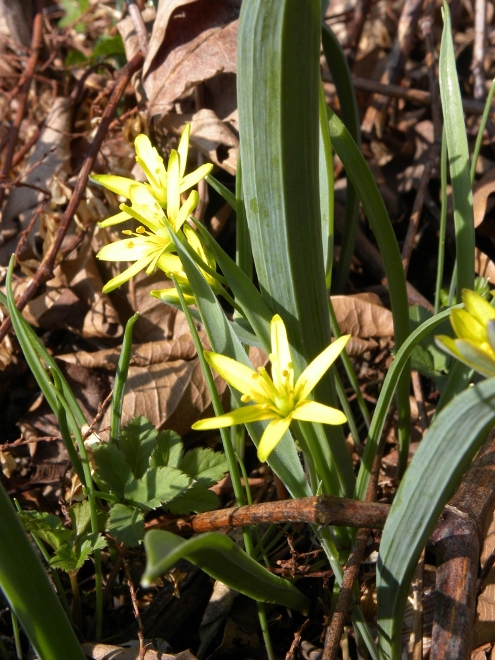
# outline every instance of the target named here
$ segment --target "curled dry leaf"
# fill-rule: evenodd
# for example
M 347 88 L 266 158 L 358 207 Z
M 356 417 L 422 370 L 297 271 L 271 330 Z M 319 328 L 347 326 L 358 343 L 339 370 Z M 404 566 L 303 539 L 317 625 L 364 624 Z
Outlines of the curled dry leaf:
M 366 294 L 366 298 L 360 295 L 356 296 L 332 296 L 331 299 L 340 329 L 342 334 L 350 334 L 354 337 L 359 337 L 363 339 L 375 337 L 390 337 L 394 335 L 392 313 L 382 305 L 379 297 L 373 294 Z
M 174 103 L 197 85 L 220 74 L 236 72 L 237 23 L 240 5 L 240 0 L 166 0 L 160 2 L 149 45 L 149 51 L 143 67 L 143 82 L 150 101 L 149 112 L 151 116 L 169 114 L 173 109 Z

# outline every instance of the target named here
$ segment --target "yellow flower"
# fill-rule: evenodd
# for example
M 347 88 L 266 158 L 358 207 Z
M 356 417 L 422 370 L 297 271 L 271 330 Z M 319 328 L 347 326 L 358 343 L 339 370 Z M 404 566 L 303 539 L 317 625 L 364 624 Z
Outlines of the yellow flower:
M 462 293 L 465 309 L 452 309 L 450 316 L 450 321 L 456 335 L 457 339 L 446 336 L 437 336 L 436 340 L 440 347 L 473 369 L 486 376 L 495 376 L 495 308 L 483 298 L 473 291 L 465 289 Z
M 162 158 L 147 136 L 143 134 L 138 135 L 135 140 L 136 160 L 145 173 L 149 183 L 141 183 L 129 178 L 112 175 L 99 175 L 93 174 L 90 178 L 117 194 L 130 199 L 130 188 L 137 186 L 149 191 L 162 208 L 166 209 L 169 203 L 170 188 L 173 188 L 174 198 L 194 186 L 209 173 L 213 167 L 212 163 L 204 164 L 190 174 L 185 175 L 191 125 L 187 124 L 182 133 L 177 150 L 171 150 L 167 171 Z M 115 225 L 130 219 L 130 215 L 125 212 L 121 212 L 100 223 L 99 226 L 104 227 Z
M 186 304 L 190 305 L 195 303 L 194 295 L 188 281 L 187 276 L 183 269 L 182 263 L 179 257 L 175 256 L 168 261 L 169 270 L 164 272 L 170 277 L 173 275 L 180 287 L 184 297 Z M 216 271 L 216 261 L 210 249 L 202 244 L 197 232 L 190 225 L 186 224 L 183 227 L 183 231 L 189 243 L 199 257 L 211 270 Z M 161 300 L 165 303 L 180 305 L 180 300 L 176 288 L 168 288 L 164 289 L 150 291 L 151 295 Z M 215 295 L 224 294 L 224 289 L 218 280 L 205 270 L 201 269 L 201 272 L 215 294 Z
M 175 247 L 170 239 L 167 227 L 171 227 L 175 232 L 179 231 L 185 221 L 198 204 L 199 196 L 196 191 L 192 191 L 182 207 L 177 207 L 175 199 L 169 207 L 173 214 L 172 218 L 167 216 L 162 208 L 146 187 L 138 185 L 131 185 L 128 191 L 132 203 L 132 207 L 122 204 L 121 208 L 129 217 L 133 217 L 141 223 L 135 231 L 125 230 L 121 233 L 131 237 L 115 242 L 103 247 L 96 256 L 99 259 L 109 261 L 131 261 L 135 263 L 110 281 L 103 287 L 102 292 L 107 293 L 122 285 L 142 270 L 146 270 L 146 274 L 152 274 L 158 267 L 166 273 L 175 267 L 177 257 L 171 254 Z
M 347 344 L 350 335 L 343 336 L 335 341 L 311 362 L 295 382 L 294 370 L 285 326 L 280 316 L 275 314 L 271 322 L 271 353 L 269 357 L 271 364 L 272 377 L 269 376 L 265 368 L 261 367 L 256 371 L 228 357 L 209 351 L 204 352 L 207 362 L 233 387 L 242 393 L 241 401 L 245 403 L 253 403 L 217 417 L 198 421 L 191 427 L 196 430 L 216 429 L 256 421 L 272 420 L 265 429 L 258 447 L 258 458 L 264 462 L 288 429 L 293 419 L 297 420 L 338 425 L 346 422 L 347 418 L 341 411 L 318 403 L 308 398 L 313 389 Z

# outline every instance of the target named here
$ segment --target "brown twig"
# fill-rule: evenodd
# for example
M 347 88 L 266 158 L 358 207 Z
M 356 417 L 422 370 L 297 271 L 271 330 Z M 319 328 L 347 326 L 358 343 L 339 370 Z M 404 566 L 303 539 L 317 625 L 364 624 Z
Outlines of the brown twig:
M 127 0 L 128 11 L 133 24 L 141 51 L 146 58 L 148 51 L 148 35 L 141 11 L 136 1 L 137 0 Z
M 89 176 L 104 138 L 121 97 L 133 73 L 143 64 L 143 54 L 139 52 L 120 70 L 113 90 L 94 139 L 89 148 L 76 183 L 73 193 L 50 248 L 40 265 L 34 277 L 28 285 L 20 299 L 16 302 L 18 309 L 22 310 L 31 299 L 41 285 L 51 278 L 54 265 L 71 220 L 80 202 L 85 190 Z M 10 317 L 5 320 L 0 328 L 0 343 L 12 325 Z
M 389 505 L 375 502 L 365 502 L 344 498 L 323 495 L 297 499 L 263 503 L 208 512 L 195 515 L 190 520 L 180 519 L 167 522 L 166 528 L 184 535 L 267 523 L 283 524 L 290 522 L 302 522 L 320 525 L 347 526 L 373 528 L 383 528 L 389 509 Z
M 37 0 L 36 5 L 36 12 L 33 23 L 33 31 L 31 45 L 31 52 L 27 62 L 20 91 L 17 97 L 18 106 L 13 123 L 11 127 L 3 166 L 0 175 L 0 180 L 7 177 L 11 168 L 15 149 L 23 117 L 26 109 L 29 91 L 42 46 L 42 29 L 43 25 L 42 4 L 42 0 Z M 2 203 L 5 193 L 5 189 L 0 187 L 0 204 Z
M 352 69 L 358 49 L 364 25 L 372 5 L 372 0 L 357 0 L 355 4 L 352 20 L 348 29 L 348 39 L 344 48 L 345 50 L 350 69 Z
M 137 594 L 130 572 L 127 560 L 122 549 L 121 555 L 127 582 L 129 588 L 134 616 L 137 623 L 137 634 L 139 642 L 139 660 L 144 660 L 146 653 L 146 649 L 144 641 L 143 625 L 137 602 Z
M 465 476 L 459 488 L 446 507 L 433 533 L 431 539 L 435 546 L 438 566 L 436 580 L 435 609 L 432 637 L 431 660 L 454 658 L 458 660 L 467 660 L 470 656 L 476 601 L 477 574 L 482 542 L 491 521 L 495 504 L 495 490 L 493 486 L 495 474 L 495 432 L 492 432 Z
M 436 7 L 436 0 L 427 0 L 424 10 L 424 14 L 419 23 L 425 47 L 425 61 L 427 68 L 431 102 L 431 109 L 434 132 L 434 138 L 435 142 L 441 143 L 442 135 L 442 119 L 440 95 L 436 62 L 435 55 L 435 45 L 433 33 L 434 18 L 434 14 Z
M 391 84 L 386 84 L 376 81 L 356 76 L 352 76 L 353 83 L 356 89 L 360 91 L 372 93 L 377 93 L 402 99 L 412 103 L 428 106 L 432 106 L 432 97 L 431 93 L 426 91 L 403 87 L 399 85 Z M 465 113 L 475 115 L 482 115 L 484 110 L 484 104 L 479 101 L 468 99 L 462 99 L 463 109 Z M 321 75 L 324 82 L 334 83 L 330 73 L 323 71 Z

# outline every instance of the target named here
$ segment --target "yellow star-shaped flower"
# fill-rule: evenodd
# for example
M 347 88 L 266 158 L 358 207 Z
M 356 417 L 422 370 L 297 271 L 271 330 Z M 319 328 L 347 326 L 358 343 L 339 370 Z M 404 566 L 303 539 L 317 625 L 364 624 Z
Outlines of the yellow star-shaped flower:
M 465 309 L 452 309 L 450 316 L 450 321 L 457 338 L 441 335 L 436 337 L 437 344 L 447 352 L 471 368 L 486 376 L 491 377 L 495 376 L 495 308 L 481 296 L 473 291 L 465 289 L 462 293 Z
M 167 171 L 162 158 L 147 136 L 143 134 L 138 135 L 135 140 L 136 160 L 145 173 L 149 183 L 140 183 L 130 178 L 113 175 L 101 175 L 93 174 L 90 178 L 115 193 L 129 199 L 131 187 L 139 186 L 148 191 L 155 199 L 162 208 L 166 209 L 170 201 L 170 188 L 173 189 L 174 198 L 193 187 L 211 171 L 213 167 L 211 163 L 204 164 L 189 174 L 185 174 L 189 144 L 190 132 L 190 126 L 188 123 L 182 133 L 177 150 L 171 150 Z M 98 224 L 102 227 L 108 227 L 129 220 L 131 216 L 123 211 Z
M 318 403 L 308 398 L 313 389 L 347 344 L 350 335 L 342 336 L 330 345 L 310 363 L 295 382 L 294 370 L 285 326 L 280 316 L 275 314 L 271 322 L 271 353 L 269 357 L 271 364 L 272 378 L 263 367 L 256 371 L 239 362 L 220 354 L 208 351 L 203 352 L 207 362 L 233 387 L 242 393 L 241 400 L 245 403 L 253 403 L 219 416 L 198 421 L 191 427 L 196 430 L 203 430 L 220 428 L 257 421 L 271 420 L 264 432 L 258 447 L 258 458 L 264 462 L 288 429 L 292 420 L 296 420 L 337 425 L 347 422 L 346 416 L 339 410 Z
M 167 227 L 171 227 L 175 232 L 179 231 L 187 218 L 197 206 L 200 197 L 196 191 L 192 191 L 184 204 L 180 207 L 180 198 L 171 201 L 169 207 L 172 217 L 166 215 L 164 211 L 157 201 L 146 188 L 138 185 L 131 185 L 128 192 L 133 206 L 122 204 L 121 208 L 129 217 L 133 217 L 141 223 L 135 232 L 124 229 L 123 233 L 131 237 L 104 246 L 96 255 L 98 259 L 109 261 L 131 261 L 135 263 L 110 281 L 103 287 L 102 292 L 107 293 L 122 285 L 142 270 L 146 270 L 146 274 L 152 274 L 158 267 L 166 273 L 176 267 L 176 256 L 170 253 L 175 249 L 170 239 Z M 171 197 L 172 188 L 168 188 Z

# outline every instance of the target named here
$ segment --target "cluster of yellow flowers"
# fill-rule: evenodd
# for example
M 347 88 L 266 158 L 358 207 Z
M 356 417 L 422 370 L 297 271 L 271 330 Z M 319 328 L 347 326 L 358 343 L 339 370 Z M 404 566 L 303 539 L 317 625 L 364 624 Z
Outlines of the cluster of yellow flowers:
M 190 130 L 189 124 L 183 131 L 177 151 L 172 149 L 168 163 L 168 169 L 146 135 L 138 135 L 135 141 L 136 158 L 146 175 L 149 183 L 140 183 L 124 177 L 109 175 L 92 175 L 92 179 L 114 192 L 130 200 L 130 205 L 124 203 L 120 205 L 121 212 L 100 223 L 103 228 L 119 224 L 133 218 L 140 223 L 135 231 L 122 230 L 128 237 L 103 247 L 96 256 L 101 260 L 135 262 L 131 266 L 109 281 L 102 290 L 107 293 L 122 285 L 142 270 L 151 275 L 157 268 L 175 278 L 188 305 L 194 303 L 194 296 L 170 237 L 169 227 L 176 233 L 182 230 L 190 246 L 211 270 L 216 270 L 216 263 L 209 249 L 203 245 L 196 231 L 185 222 L 199 203 L 199 194 L 193 190 L 181 206 L 181 195 L 195 185 L 211 171 L 212 165 L 206 164 L 185 176 Z M 295 382 L 294 370 L 285 326 L 281 317 L 275 314 L 271 322 L 271 378 L 264 367 L 256 371 L 228 357 L 209 351 L 204 352 L 206 360 L 228 383 L 242 393 L 241 400 L 245 405 L 227 414 L 197 422 L 192 428 L 199 430 L 213 429 L 257 421 L 271 420 L 263 433 L 258 449 L 259 460 L 265 461 L 288 429 L 293 420 L 332 424 L 341 424 L 347 421 L 346 416 L 340 411 L 309 399 L 310 393 L 341 352 L 349 339 L 348 335 L 337 340 L 316 357 Z M 178 303 L 179 299 L 175 287 L 150 292 L 165 302 Z M 202 273 L 216 294 L 222 286 L 204 269 Z
M 148 178 L 148 183 L 141 183 L 125 177 L 110 175 L 92 175 L 91 179 L 112 191 L 130 200 L 130 206 L 124 203 L 120 205 L 121 212 L 100 223 L 99 226 L 103 228 L 122 223 L 133 218 L 141 223 L 135 231 L 123 230 L 123 234 L 129 237 L 103 247 L 96 256 L 101 260 L 135 262 L 131 266 L 107 283 L 103 289 L 104 294 L 110 292 L 129 280 L 142 270 L 151 275 L 158 268 L 169 276 L 173 275 L 187 290 L 187 280 L 179 258 L 174 253 L 174 245 L 170 238 L 168 228 L 178 233 L 182 228 L 191 246 L 211 268 L 217 267 L 207 256 L 194 230 L 184 223 L 199 204 L 199 196 L 196 190 L 191 191 L 185 202 L 181 205 L 181 194 L 193 187 L 211 171 L 213 164 L 205 164 L 189 174 L 185 175 L 191 125 L 187 125 L 182 134 L 177 150 L 171 150 L 167 170 L 163 160 L 146 135 L 138 135 L 135 141 L 136 159 Z M 176 289 L 164 289 L 152 293 L 165 301 L 178 302 Z M 188 302 L 193 302 L 192 292 L 188 296 L 186 291 Z

